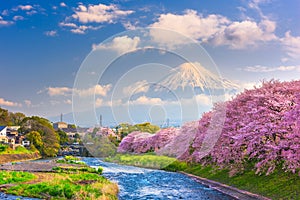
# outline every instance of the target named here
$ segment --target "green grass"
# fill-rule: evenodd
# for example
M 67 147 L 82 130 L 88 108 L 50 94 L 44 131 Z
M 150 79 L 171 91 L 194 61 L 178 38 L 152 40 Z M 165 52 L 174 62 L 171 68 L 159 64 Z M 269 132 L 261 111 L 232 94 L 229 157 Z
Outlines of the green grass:
M 16 147 L 14 151 L 12 148 L 11 148 L 7 146 L 5 148 L 5 145 L 1 145 L 0 148 L 1 146 L 0 150 L 0 154 L 28 154 L 36 152 L 37 151 L 32 151 L 25 148 L 26 147 L 20 146 Z
M 176 159 L 165 156 L 161 156 L 155 155 L 152 153 L 149 153 L 141 155 L 123 154 L 117 154 L 117 155 L 113 157 L 109 157 L 105 159 L 105 161 L 110 162 L 115 162 L 120 164 L 138 166 L 148 168 L 161 169 L 167 166 L 171 163 L 172 163 L 177 160 Z
M 61 173 L 62 172 L 68 173 L 79 172 L 87 172 L 91 173 L 102 174 L 103 168 L 99 167 L 98 168 L 86 167 L 88 166 L 80 167 L 75 167 L 69 166 L 71 167 L 53 167 L 52 169 L 53 171 Z
M 254 193 L 259 194 L 263 196 L 268 197 L 274 200 L 279 199 L 289 199 L 293 200 L 300 199 L 300 177 L 296 174 L 288 173 L 281 170 L 276 170 L 270 175 L 256 175 L 254 170 L 253 172 L 249 166 L 245 171 L 234 176 L 229 177 L 229 170 L 224 170 L 218 169 L 213 166 L 203 166 L 195 164 L 191 164 L 189 165 L 183 162 L 176 161 L 170 165 L 165 168 L 165 170 L 174 171 L 183 171 L 194 175 L 212 180 L 244 190 Z
M 56 163 L 60 163 L 71 164 L 86 165 L 84 162 L 80 161 L 80 159 L 76 157 L 72 156 L 65 156 L 64 158 L 56 160 Z
M 98 174 L 97 169 L 93 172 L 84 172 L 80 171 L 75 173 L 72 170 L 72 173 L 61 172 L 53 173 L 36 173 L 36 176 L 33 174 L 25 172 L 27 179 L 23 178 L 17 180 L 18 184 L 7 189 L 5 192 L 11 194 L 21 196 L 31 197 L 45 199 L 57 199 L 61 200 L 74 199 L 88 199 L 92 200 L 103 199 L 109 199 L 113 200 L 117 199 L 118 186 Z M 29 181 L 35 177 L 43 177 L 43 179 L 36 182 L 29 184 L 24 184 L 18 182 Z M 16 174 L 16 172 L 3 172 L 4 176 L 2 177 L 14 177 Z M 16 180 L 7 179 L 4 183 L 16 183 Z M 31 176 L 31 179 L 27 178 Z
M 28 181 L 33 179 L 36 177 L 32 174 L 27 172 L 19 172 L 13 171 L 15 172 L 0 171 L 0 185 L 3 184 L 16 183 Z

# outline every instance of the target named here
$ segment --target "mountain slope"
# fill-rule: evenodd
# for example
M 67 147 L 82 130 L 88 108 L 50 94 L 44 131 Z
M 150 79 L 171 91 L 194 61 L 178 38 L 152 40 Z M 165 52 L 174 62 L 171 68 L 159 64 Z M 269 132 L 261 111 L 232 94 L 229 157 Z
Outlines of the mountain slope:
M 199 88 L 203 91 L 206 89 L 235 89 L 239 88 L 239 86 L 226 79 L 223 79 L 215 74 L 204 68 L 201 64 L 196 62 L 197 63 L 184 63 L 173 69 L 168 76 L 158 83 L 161 87 L 167 88 L 171 90 L 175 90 L 180 88 L 183 90 L 189 87 L 195 88 Z

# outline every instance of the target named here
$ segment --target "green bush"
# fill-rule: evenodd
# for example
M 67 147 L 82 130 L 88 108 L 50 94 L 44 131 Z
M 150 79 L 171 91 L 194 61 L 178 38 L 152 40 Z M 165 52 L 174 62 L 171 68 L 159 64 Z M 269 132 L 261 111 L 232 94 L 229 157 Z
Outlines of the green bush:
M 0 144 L 0 152 L 2 152 L 7 151 L 5 150 L 9 147 L 6 145 Z
M 0 185 L 2 184 L 6 184 L 22 182 L 31 180 L 35 178 L 35 175 L 31 173 L 27 172 L 19 172 L 15 171 L 11 172 L 7 171 L 0 171 Z

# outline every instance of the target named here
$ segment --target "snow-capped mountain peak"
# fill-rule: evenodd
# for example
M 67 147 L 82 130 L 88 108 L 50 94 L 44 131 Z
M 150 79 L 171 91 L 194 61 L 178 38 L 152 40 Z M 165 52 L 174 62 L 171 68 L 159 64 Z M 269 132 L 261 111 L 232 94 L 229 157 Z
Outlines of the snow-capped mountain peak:
M 196 62 L 197 63 L 184 63 L 175 68 L 171 70 L 169 75 L 162 80 L 158 85 L 167 88 L 171 90 L 175 90 L 180 88 L 183 90 L 188 87 L 195 88 L 199 88 L 203 91 L 206 89 L 236 89 L 240 87 L 228 80 L 224 79 L 204 68 L 200 63 Z

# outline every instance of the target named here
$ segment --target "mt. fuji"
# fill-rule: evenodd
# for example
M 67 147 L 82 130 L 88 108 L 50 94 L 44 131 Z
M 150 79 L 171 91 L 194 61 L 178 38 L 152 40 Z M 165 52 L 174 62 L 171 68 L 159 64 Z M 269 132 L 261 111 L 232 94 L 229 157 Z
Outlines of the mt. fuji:
M 206 69 L 199 63 L 195 62 L 196 63 L 184 63 L 175 68 L 171 70 L 169 75 L 167 76 L 161 81 L 157 84 L 161 87 L 167 88 L 170 90 L 175 90 L 180 89 L 184 90 L 188 88 L 199 89 L 203 92 L 208 89 L 224 89 L 235 90 L 239 88 L 239 86 L 235 84 L 228 80 L 222 78 Z

